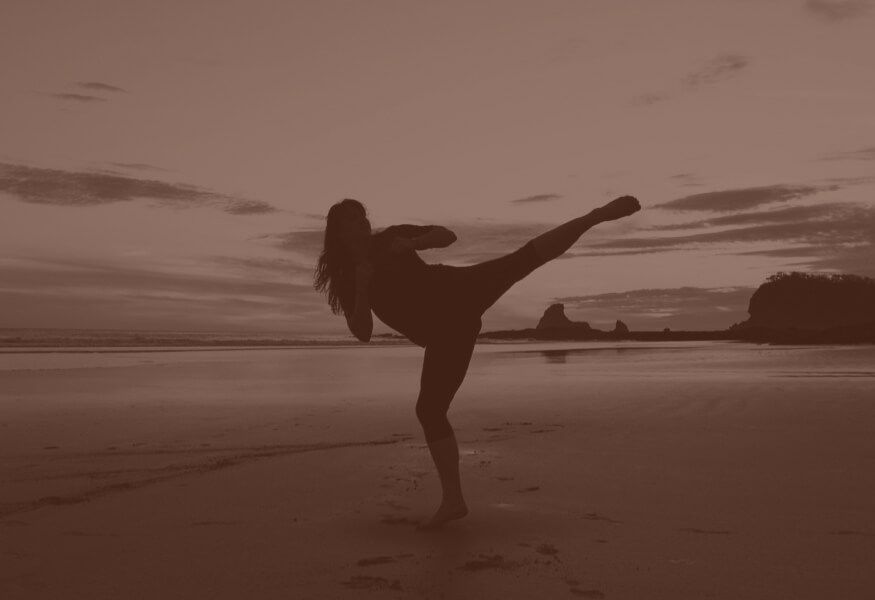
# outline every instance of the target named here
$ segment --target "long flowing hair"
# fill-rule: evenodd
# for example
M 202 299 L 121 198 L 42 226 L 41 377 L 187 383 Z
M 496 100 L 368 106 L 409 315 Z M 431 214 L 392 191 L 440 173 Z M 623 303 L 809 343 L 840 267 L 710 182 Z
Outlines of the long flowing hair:
M 352 204 L 367 214 L 365 207 L 356 200 L 347 198 L 332 205 L 327 214 L 323 248 L 316 264 L 314 279 L 314 288 L 326 294 L 329 306 L 334 314 L 338 315 L 344 312 L 351 313 L 354 302 L 354 289 L 355 266 L 347 249 L 340 237 L 339 219 L 343 210 L 348 210 L 347 206 Z

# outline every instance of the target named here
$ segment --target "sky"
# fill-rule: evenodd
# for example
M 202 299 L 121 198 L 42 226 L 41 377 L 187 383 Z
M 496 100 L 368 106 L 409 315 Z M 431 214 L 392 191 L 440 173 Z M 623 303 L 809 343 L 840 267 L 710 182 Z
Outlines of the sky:
M 532 327 L 549 304 L 563 302 L 569 318 L 603 328 L 620 318 L 633 329 L 721 329 L 746 318 L 750 293 L 776 271 L 843 272 L 875 277 L 875 3 L 867 0 L 389 1 L 32 1 L 4 0 L 0 19 L 0 327 L 282 332 L 304 335 L 349 334 L 312 284 L 328 206 L 348 196 L 365 203 L 374 229 L 402 223 L 444 225 L 459 237 L 453 246 L 420 252 L 425 261 L 463 266 L 509 253 L 536 235 L 627 193 L 638 197 L 644 209 L 629 219 L 592 228 L 569 252 L 515 285 L 485 316 L 483 330 Z M 375 321 L 375 334 L 392 331 Z

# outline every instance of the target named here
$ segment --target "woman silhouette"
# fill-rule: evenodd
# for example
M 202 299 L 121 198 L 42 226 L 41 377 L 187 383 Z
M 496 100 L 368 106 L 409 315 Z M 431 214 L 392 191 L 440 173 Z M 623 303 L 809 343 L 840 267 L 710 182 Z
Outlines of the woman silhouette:
M 316 267 L 315 288 L 326 293 L 333 313 L 345 315 L 350 330 L 360 341 L 369 342 L 373 329 L 372 311 L 383 322 L 425 349 L 416 413 L 438 473 L 442 489 L 442 501 L 434 515 L 418 526 L 423 529 L 437 528 L 447 521 L 464 517 L 468 512 L 460 485 L 458 445 L 447 417 L 448 408 L 467 371 L 476 339 L 482 325 L 481 317 L 510 287 L 540 266 L 566 252 L 583 233 L 598 223 L 619 219 L 641 209 L 635 197 L 623 196 L 585 215 L 567 222 L 534 238 L 512 253 L 479 264 L 462 267 L 425 263 L 414 251 L 449 246 L 457 237 L 449 230 L 440 226 L 394 225 L 372 235 L 364 205 L 354 199 L 345 199 L 334 204 L 328 212 L 323 248 Z

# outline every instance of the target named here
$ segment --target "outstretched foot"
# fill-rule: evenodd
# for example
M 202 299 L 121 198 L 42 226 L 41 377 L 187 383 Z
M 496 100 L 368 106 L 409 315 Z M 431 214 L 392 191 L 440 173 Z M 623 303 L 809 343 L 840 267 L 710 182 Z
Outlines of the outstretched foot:
M 430 530 L 439 528 L 447 521 L 464 518 L 468 513 L 468 509 L 463 500 L 457 503 L 452 503 L 442 502 L 440 506 L 432 517 L 417 525 L 417 530 Z
M 626 195 L 618 198 L 610 202 L 597 210 L 601 221 L 610 221 L 619 219 L 633 214 L 641 209 L 640 203 L 635 197 Z

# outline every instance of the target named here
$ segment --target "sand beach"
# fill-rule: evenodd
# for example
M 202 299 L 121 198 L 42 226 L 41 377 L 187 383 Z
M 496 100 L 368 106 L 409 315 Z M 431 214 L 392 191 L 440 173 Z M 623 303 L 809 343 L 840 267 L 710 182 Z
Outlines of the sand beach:
M 0 597 L 15 598 L 552 598 L 868 598 L 875 592 L 875 458 L 874 349 L 870 347 L 774 347 L 724 342 L 629 343 L 478 344 L 470 372 L 450 411 L 462 452 L 461 469 L 470 515 L 435 532 L 416 531 L 415 524 L 435 509 L 440 488 L 413 411 L 422 350 L 413 346 L 80 353 L 0 353 Z

